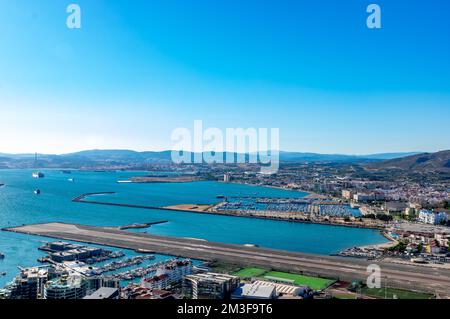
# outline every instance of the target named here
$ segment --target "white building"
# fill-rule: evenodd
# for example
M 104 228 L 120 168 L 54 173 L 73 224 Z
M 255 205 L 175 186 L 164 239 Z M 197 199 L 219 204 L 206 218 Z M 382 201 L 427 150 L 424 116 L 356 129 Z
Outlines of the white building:
M 438 213 L 428 210 L 423 210 L 425 209 L 421 210 L 420 210 L 418 218 L 420 222 L 426 223 L 427 224 L 438 225 L 442 223 L 443 222 L 447 222 L 448 218 L 447 214 L 443 212 L 438 212 Z
M 360 203 L 362 202 L 366 202 L 375 200 L 375 196 L 372 194 L 371 194 L 358 193 L 353 195 L 353 200 Z
M 227 183 L 231 181 L 231 175 L 230 173 L 226 173 L 225 175 L 224 173 L 224 179 L 223 179 L 225 183 Z
M 182 260 L 176 259 L 158 268 L 154 277 L 148 278 L 143 279 L 141 284 L 144 288 L 151 289 L 165 289 L 169 287 L 174 284 L 181 282 L 184 276 L 192 274 L 193 268 L 192 261 L 188 259 Z
M 44 299 L 80 299 L 84 298 L 87 294 L 87 284 L 82 275 L 74 274 L 67 274 L 55 279 L 47 282 L 44 287 Z
M 245 284 L 240 286 L 240 287 L 233 291 L 232 295 L 232 299 L 275 299 L 277 296 L 276 288 L 272 285 L 260 285 L 253 283 L 255 284 Z

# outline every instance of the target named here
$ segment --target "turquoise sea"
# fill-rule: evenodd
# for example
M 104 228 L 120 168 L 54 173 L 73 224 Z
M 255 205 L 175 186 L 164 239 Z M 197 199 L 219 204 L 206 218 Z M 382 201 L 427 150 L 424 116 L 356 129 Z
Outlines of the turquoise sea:
M 305 193 L 262 187 L 211 182 L 145 184 L 119 184 L 116 180 L 125 180 L 133 176 L 143 175 L 147 172 L 92 172 L 74 171 L 70 174 L 65 174 L 58 170 L 42 170 L 46 178 L 38 179 L 32 178 L 32 170 L 0 170 L 0 184 L 6 184 L 0 188 L 0 228 L 35 223 L 58 221 L 90 225 L 116 226 L 137 223 L 167 220 L 168 223 L 155 225 L 145 231 L 160 235 L 201 238 L 213 241 L 241 244 L 256 244 L 263 247 L 319 254 L 330 254 L 352 246 L 384 243 L 385 239 L 378 231 L 374 230 L 267 220 L 177 212 L 96 205 L 71 202 L 73 198 L 83 193 L 94 192 L 117 192 L 111 195 L 102 195 L 102 200 L 116 202 L 157 206 L 180 204 L 208 204 L 218 202 L 217 195 L 236 196 L 295 197 L 305 197 Z M 30 266 L 37 265 L 36 259 L 44 254 L 36 249 L 46 240 L 42 237 L 0 232 L 0 251 L 6 255 L 5 259 L 0 260 L 0 273 L 7 272 L 6 276 L 0 277 L 0 288 L 17 274 L 17 266 Z M 38 196 L 32 192 L 38 188 L 43 192 Z M 76 182 L 69 182 L 68 178 L 73 178 Z

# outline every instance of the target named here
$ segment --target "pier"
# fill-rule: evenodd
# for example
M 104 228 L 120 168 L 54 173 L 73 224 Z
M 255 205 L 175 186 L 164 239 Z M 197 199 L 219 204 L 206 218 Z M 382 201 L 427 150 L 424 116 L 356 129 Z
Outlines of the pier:
M 367 266 L 374 262 L 349 258 L 329 256 L 323 256 L 237 245 L 227 244 L 183 238 L 159 236 L 143 233 L 136 233 L 119 230 L 115 228 L 89 226 L 59 223 L 49 223 L 7 228 L 2 230 L 42 236 L 134 250 L 143 249 L 162 254 L 204 260 L 216 260 L 246 266 L 254 266 L 321 276 L 349 281 L 357 280 L 366 281 L 368 275 Z M 414 290 L 418 289 L 447 296 L 450 291 L 450 269 L 434 268 L 429 266 L 397 264 L 380 261 L 376 263 L 381 267 L 382 284 L 399 288 Z

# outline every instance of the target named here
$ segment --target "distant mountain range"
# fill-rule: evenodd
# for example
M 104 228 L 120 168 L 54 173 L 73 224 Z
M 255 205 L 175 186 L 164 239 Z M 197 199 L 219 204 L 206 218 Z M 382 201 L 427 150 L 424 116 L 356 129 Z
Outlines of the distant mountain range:
M 142 167 L 146 165 L 159 163 L 163 164 L 171 162 L 171 155 L 172 151 L 162 151 L 158 152 L 150 151 L 140 152 L 129 150 L 88 150 L 79 152 L 59 155 L 49 154 L 38 154 L 36 163 L 35 158 L 35 154 L 8 154 L 0 153 L 0 168 L 31 168 L 35 167 L 46 168 L 72 168 L 117 167 L 121 166 L 134 167 Z M 280 162 L 285 163 L 317 163 L 326 162 L 349 163 L 365 163 L 376 162 L 401 158 L 407 156 L 420 154 L 419 152 L 399 153 L 386 153 L 366 155 L 321 154 L 315 153 L 287 152 L 280 152 Z M 219 153 L 224 159 L 226 155 L 236 156 L 236 153 Z M 191 159 L 194 154 L 190 153 Z
M 374 170 L 386 170 L 393 169 L 406 170 L 416 172 L 450 172 L 450 150 L 433 153 L 423 153 L 405 157 L 387 160 L 380 162 L 367 164 L 366 168 Z

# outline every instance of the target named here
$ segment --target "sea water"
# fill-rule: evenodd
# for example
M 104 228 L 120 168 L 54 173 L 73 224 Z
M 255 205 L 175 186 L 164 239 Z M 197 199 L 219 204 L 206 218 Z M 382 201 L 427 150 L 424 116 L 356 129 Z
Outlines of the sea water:
M 212 204 L 221 201 L 217 196 L 288 197 L 302 198 L 306 193 L 263 187 L 215 182 L 124 184 L 117 183 L 118 180 L 126 180 L 134 176 L 145 176 L 147 172 L 131 172 L 127 171 L 101 172 L 73 171 L 70 175 L 57 170 L 43 170 L 45 178 L 32 178 L 32 170 L 0 170 L 0 184 L 5 183 L 0 189 L 0 228 L 30 224 L 56 221 L 97 226 L 118 226 L 136 223 L 144 223 L 162 221 L 168 222 L 152 226 L 144 231 L 158 235 L 196 238 L 219 242 L 238 244 L 254 244 L 263 247 L 317 254 L 332 254 L 349 247 L 382 243 L 387 240 L 376 230 L 325 225 L 299 223 L 227 216 L 210 215 L 184 212 L 140 209 L 72 202 L 73 198 L 85 193 L 98 192 L 116 192 L 110 195 L 104 195 L 94 198 L 103 201 L 152 206 L 164 206 L 180 204 Z M 0 249 L 6 256 L 0 263 L 0 273 L 7 272 L 6 276 L 0 277 L 0 288 L 17 274 L 17 265 L 28 267 L 38 264 L 36 259 L 43 256 L 43 252 L 36 250 L 42 243 L 51 240 L 40 237 L 18 234 L 1 231 L 0 236 Z M 41 189 L 41 195 L 34 195 L 34 189 Z M 67 180 L 74 178 L 74 183 Z

